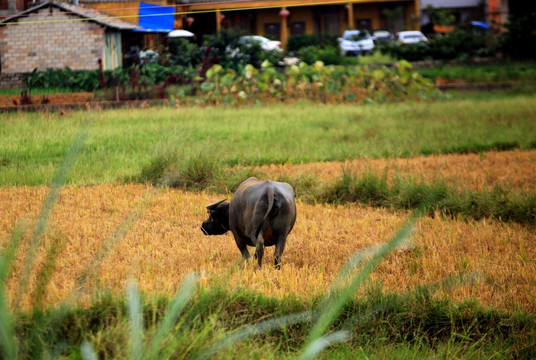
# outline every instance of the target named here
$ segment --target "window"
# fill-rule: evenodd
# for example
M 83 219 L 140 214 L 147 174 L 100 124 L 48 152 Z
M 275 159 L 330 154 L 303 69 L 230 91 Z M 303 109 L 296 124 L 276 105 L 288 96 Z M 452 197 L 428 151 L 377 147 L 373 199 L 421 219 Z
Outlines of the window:
M 305 34 L 306 30 L 305 32 L 305 22 L 292 22 L 290 26 L 290 34 L 293 35 L 298 35 Z
M 361 29 L 372 30 L 371 19 L 356 19 L 355 23 L 356 25 L 356 29 Z
M 316 8 L 314 19 L 314 28 L 315 34 L 329 34 L 336 35 L 340 34 L 340 18 L 339 11 L 341 7 L 339 6 L 324 6 Z
M 264 27 L 265 27 L 264 31 L 265 35 L 270 35 L 278 39 L 280 39 L 280 24 L 278 23 L 266 23 Z

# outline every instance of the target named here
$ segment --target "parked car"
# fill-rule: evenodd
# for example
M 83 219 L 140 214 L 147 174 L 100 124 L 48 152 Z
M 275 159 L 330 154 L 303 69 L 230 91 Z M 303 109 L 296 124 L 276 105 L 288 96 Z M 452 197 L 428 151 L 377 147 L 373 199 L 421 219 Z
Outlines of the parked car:
M 370 34 L 365 30 L 348 30 L 344 32 L 342 37 L 338 39 L 340 50 L 343 55 L 356 55 L 368 53 L 371 53 L 374 47 L 374 42 Z
M 266 51 L 282 51 L 281 46 L 281 42 L 279 41 L 271 40 L 265 37 L 257 35 L 250 35 L 246 36 L 242 36 L 239 41 L 240 43 L 245 45 L 255 43 L 259 43 L 262 49 Z
M 392 31 L 387 29 L 378 29 L 372 31 L 372 39 L 377 43 L 386 43 L 394 40 L 396 38 L 395 37 Z
M 396 33 L 397 41 L 403 45 L 408 44 L 417 44 L 425 42 L 427 42 L 428 39 L 426 37 L 422 32 L 418 31 L 403 31 Z
M 154 63 L 158 62 L 159 57 L 159 53 L 157 51 L 149 49 L 150 50 L 145 50 L 139 51 L 139 58 L 140 64 Z

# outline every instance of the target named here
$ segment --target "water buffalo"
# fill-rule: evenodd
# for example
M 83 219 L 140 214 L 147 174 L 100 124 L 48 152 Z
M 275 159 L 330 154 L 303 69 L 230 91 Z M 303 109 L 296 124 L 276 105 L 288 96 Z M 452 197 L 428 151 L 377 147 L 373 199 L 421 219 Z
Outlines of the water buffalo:
M 210 217 L 201 226 L 202 232 L 206 235 L 221 235 L 231 230 L 237 245 L 244 259 L 248 259 L 250 255 L 247 246 L 254 246 L 259 269 L 262 265 L 262 260 L 265 246 L 275 245 L 274 262 L 276 268 L 281 269 L 281 258 L 287 237 L 294 225 L 296 217 L 296 208 L 293 187 L 286 183 L 272 181 L 268 180 L 262 181 L 256 178 L 251 177 L 240 184 L 229 203 L 225 199 L 206 206 Z

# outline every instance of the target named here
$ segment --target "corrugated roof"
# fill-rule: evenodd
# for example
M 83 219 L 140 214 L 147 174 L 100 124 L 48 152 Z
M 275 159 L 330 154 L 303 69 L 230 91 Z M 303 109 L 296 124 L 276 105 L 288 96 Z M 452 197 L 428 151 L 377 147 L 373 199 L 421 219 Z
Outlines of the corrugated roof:
M 40 9 L 52 6 L 59 8 L 65 11 L 105 26 L 121 30 L 129 30 L 138 29 L 138 26 L 120 19 L 114 18 L 110 15 L 92 8 L 87 7 L 83 5 L 78 6 L 70 3 L 46 1 L 36 6 L 1 20 L 0 25 L 12 22 L 19 18 L 27 15 Z

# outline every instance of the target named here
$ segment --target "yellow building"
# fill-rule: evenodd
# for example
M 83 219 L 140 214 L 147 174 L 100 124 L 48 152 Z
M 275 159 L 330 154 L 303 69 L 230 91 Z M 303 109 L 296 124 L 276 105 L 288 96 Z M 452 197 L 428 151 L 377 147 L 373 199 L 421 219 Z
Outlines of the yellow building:
M 281 40 L 284 48 L 287 42 L 288 36 L 296 34 L 323 34 L 340 35 L 345 29 L 370 29 L 390 28 L 396 31 L 419 28 L 420 9 L 418 0 L 363 0 L 343 1 L 321 0 L 253 0 L 223 1 L 199 0 L 161 0 L 150 2 L 156 5 L 174 6 L 175 28 L 183 28 L 191 31 L 199 36 L 222 29 L 240 30 L 250 34 L 267 35 Z M 85 4 L 135 23 L 139 22 L 137 8 L 140 2 L 133 1 L 81 0 Z M 388 13 L 399 14 L 398 18 L 388 17 Z

